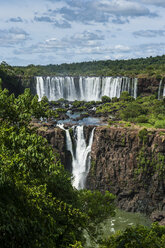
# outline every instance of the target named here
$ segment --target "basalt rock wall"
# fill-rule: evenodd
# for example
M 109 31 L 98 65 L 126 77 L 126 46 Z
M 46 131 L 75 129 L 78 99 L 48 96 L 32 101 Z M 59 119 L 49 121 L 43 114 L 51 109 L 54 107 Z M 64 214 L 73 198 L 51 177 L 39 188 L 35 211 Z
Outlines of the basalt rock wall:
M 87 188 L 93 190 L 97 189 L 101 191 L 109 190 L 111 192 L 116 195 L 117 206 L 125 210 L 134 212 L 136 211 L 150 214 L 156 210 L 165 211 L 165 136 L 155 131 L 149 132 L 143 136 L 139 134 L 139 130 L 135 129 L 133 130 L 124 128 L 110 127 L 97 127 L 95 130 L 94 138 L 91 155 L 91 168 L 87 180 Z
M 142 212 L 154 216 L 157 220 L 165 220 L 165 130 L 141 132 L 140 129 L 135 129 L 120 127 L 104 127 L 95 127 L 94 137 L 91 154 L 91 167 L 87 178 L 86 187 L 92 190 L 99 190 L 103 192 L 107 190 L 116 195 L 116 202 L 119 207 L 127 211 L 138 212 Z M 49 143 L 53 148 L 54 152 L 59 154 L 59 157 L 67 170 L 71 171 L 71 155 L 69 151 L 66 151 L 66 142 L 65 131 L 57 127 L 45 126 L 47 127 L 40 126 L 38 132 L 47 139 Z M 87 126 L 84 129 L 86 140 L 89 140 L 89 135 L 92 128 Z
M 38 129 L 38 133 L 47 139 L 48 143 L 51 145 L 56 156 L 56 159 L 61 161 L 61 162 L 67 170 L 71 172 L 72 171 L 71 164 L 72 160 L 70 152 L 66 150 L 66 140 L 65 131 L 57 127 L 55 128 L 48 125 L 45 126 L 37 124 Z
M 160 79 L 152 78 L 138 78 L 137 93 L 139 97 L 139 95 L 143 96 L 147 96 L 153 94 L 158 94 L 159 85 L 160 83 Z M 162 80 L 165 81 L 165 78 Z
M 11 76 L 3 74 L 1 75 L 2 81 L 2 89 L 8 89 L 9 93 L 10 94 L 14 93 L 14 94 L 16 97 L 21 94 L 23 94 L 23 93 L 26 88 L 30 88 L 32 94 L 35 95 L 36 93 L 36 85 L 34 77 L 28 77 L 24 78 L 20 76 Z

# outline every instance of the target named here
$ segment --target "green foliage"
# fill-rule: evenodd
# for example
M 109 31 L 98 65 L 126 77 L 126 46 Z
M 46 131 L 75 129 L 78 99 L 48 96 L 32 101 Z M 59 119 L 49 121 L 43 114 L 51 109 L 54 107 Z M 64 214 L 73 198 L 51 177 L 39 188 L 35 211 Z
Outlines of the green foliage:
M 155 121 L 155 126 L 154 124 L 155 128 L 160 128 L 165 129 L 165 117 L 164 120 L 159 120 Z
M 144 128 L 140 130 L 138 134 L 140 141 L 144 144 L 146 144 L 148 140 L 148 132 L 146 128 Z
M 142 107 L 141 105 L 136 102 L 132 102 L 134 103 L 129 103 L 126 108 L 120 111 L 120 115 L 121 119 L 122 119 L 126 121 L 129 120 L 127 121 L 132 121 L 134 117 L 135 119 L 136 117 L 145 113 L 145 111 Z
M 139 115 L 136 119 L 135 117 L 135 122 L 138 123 L 147 123 L 148 121 L 148 119 L 146 115 Z
M 134 101 L 134 98 L 130 96 L 128 92 L 127 91 L 123 91 L 120 96 L 120 100 L 125 101 Z
M 110 102 L 111 100 L 111 98 L 105 95 L 106 96 L 102 96 L 101 100 L 103 100 L 101 101 L 105 103 L 106 102 Z
M 88 102 L 87 102 L 83 105 L 87 107 L 95 106 L 96 104 L 96 102 L 94 101 L 90 101 Z
M 42 117 L 46 117 L 46 118 L 50 117 L 53 112 L 49 109 L 48 103 L 45 100 L 45 99 L 40 102 L 38 102 L 38 97 L 34 96 L 30 93 L 30 89 L 25 89 L 25 92 L 17 98 L 15 98 L 13 94 L 9 96 L 8 94 L 8 90 L 4 89 L 6 90 L 0 91 L 0 116 L 4 122 L 5 121 L 10 122 L 11 126 L 17 123 L 19 123 L 19 127 L 22 126 L 27 126 L 32 119 L 32 117 L 38 118 Z
M 150 248 L 165 248 L 165 228 L 164 226 L 160 226 L 157 224 L 153 224 L 152 227 L 139 226 L 135 227 L 130 227 L 125 230 L 126 231 L 120 232 L 119 232 L 109 237 L 109 239 L 103 242 L 103 244 L 99 247 L 102 248 Z
M 114 202 L 115 196 L 110 193 L 107 190 L 104 194 L 99 191 L 95 191 L 92 193 L 91 191 L 87 190 L 80 190 L 79 192 L 80 208 L 83 212 L 87 213 L 87 214 L 89 218 L 90 222 L 94 223 L 95 225 L 101 222 L 102 222 L 102 220 L 107 218 L 110 215 L 114 216 L 115 214 L 115 209 Z
M 75 241 L 77 242 L 73 245 L 71 245 L 68 247 L 75 248 L 83 248 L 82 244 L 80 243 L 82 242 L 79 242 Z
M 150 127 L 161 128 L 165 128 L 165 107 L 164 100 L 158 100 L 154 98 L 156 97 L 152 95 L 148 97 L 137 97 L 137 99 L 136 100 L 129 96 L 127 92 L 123 92 L 121 95 L 120 99 L 117 100 L 119 101 L 113 102 L 112 98 L 112 101 L 108 103 L 103 104 L 97 107 L 96 112 L 98 114 L 102 114 L 109 113 L 121 120 L 129 122 L 137 123 L 141 126 Z
M 111 119 L 108 120 L 108 124 L 110 127 L 113 123 L 114 125 L 114 121 Z
M 57 101 L 60 102 L 65 102 L 65 99 L 63 98 L 61 98 Z
M 156 172 L 157 173 L 159 177 L 164 178 L 165 174 L 165 154 L 164 156 L 163 152 L 158 152 L 156 149 L 157 146 L 155 146 L 152 152 L 152 155 L 150 156 L 147 151 L 146 147 L 148 142 L 148 138 L 149 132 L 144 128 L 139 132 L 140 136 L 139 134 L 140 141 L 142 142 L 142 148 L 139 150 L 137 158 L 137 164 L 138 168 L 137 169 L 136 174 L 144 174 L 145 176 L 145 178 L 147 174 L 149 178 L 150 177 Z
M 88 217 L 88 224 L 85 229 L 90 236 L 91 240 L 95 241 L 97 244 L 98 240 L 97 241 L 98 237 L 102 234 L 102 229 L 100 225 L 98 229 L 98 224 L 102 223 L 102 222 L 110 216 L 114 216 L 115 214 L 115 206 L 114 204 L 115 196 L 110 193 L 107 190 L 104 194 L 98 191 L 90 192 L 92 191 L 86 190 L 80 190 L 79 193 L 79 202 L 80 206 L 79 207 L 81 211 L 86 213 Z
M 94 224 L 104 220 L 100 218 L 100 211 L 96 211 L 96 208 L 92 209 L 92 204 L 97 196 L 100 205 L 106 201 L 112 204 L 109 208 L 105 205 L 105 214 L 104 207 L 98 209 L 103 211 L 102 217 L 113 213 L 113 199 L 106 194 L 100 197 L 98 193 L 84 192 L 79 192 L 71 186 L 71 176 L 65 171 L 63 166 L 57 161 L 52 149 L 48 144 L 47 140 L 37 134 L 30 124 L 32 117 L 50 117 L 50 113 L 48 103 L 45 97 L 39 103 L 37 96 L 33 97 L 27 88 L 24 94 L 16 98 L 12 95 L 9 96 L 7 90 L 0 90 L 0 247 L 6 248 L 10 247 L 15 248 L 54 248 L 75 247 L 80 248 L 82 246 L 80 241 L 84 242 L 83 231 L 89 227 L 89 225 L 93 226 L 92 236 L 96 228 Z
M 116 114 L 119 110 L 124 109 L 127 105 L 127 103 L 122 101 L 118 101 L 112 102 L 114 101 L 110 102 L 109 102 L 102 105 L 99 105 L 96 110 L 96 113 L 109 113 Z
M 113 102 L 118 102 L 119 99 L 116 97 L 114 97 L 110 100 Z
M 56 109 L 56 112 L 59 113 L 66 113 L 67 111 L 68 110 L 63 108 L 60 108 Z
M 84 103 L 84 101 L 80 101 L 76 100 L 71 104 L 76 108 L 81 107 Z
M 40 116 L 45 108 L 45 100 L 42 107 L 42 100 L 39 104 L 36 97 L 31 96 L 28 90 L 16 99 L 12 96 L 8 96 L 7 91 L 5 90 L 0 92 L 0 149 L 0 247 L 36 247 L 34 248 L 42 247 L 67 247 L 75 242 L 82 239 L 82 232 L 87 222 L 88 217 L 77 208 L 78 204 L 78 196 L 71 184 L 71 178 L 60 163 L 56 161 L 51 148 L 47 145 L 47 140 L 37 135 L 33 129 L 29 126 L 31 119 L 31 115 Z
M 165 55 L 159 56 L 153 57 L 143 58 L 124 60 L 109 60 L 95 61 L 78 63 L 66 64 L 66 63 L 59 65 L 52 65 L 52 64 L 45 66 L 38 65 L 38 66 L 31 65 L 24 67 L 13 67 L 12 70 L 18 75 L 23 75 L 24 77 L 38 75 L 56 75 L 63 76 L 67 75 L 74 76 L 80 75 L 87 76 L 118 76 L 122 75 L 123 76 L 136 77 L 137 75 L 141 77 L 150 76 L 155 77 L 160 80 L 160 77 L 164 76 L 165 66 Z M 11 66 L 8 65 L 2 65 L 1 68 L 5 69 Z M 10 71 L 12 68 L 7 69 Z

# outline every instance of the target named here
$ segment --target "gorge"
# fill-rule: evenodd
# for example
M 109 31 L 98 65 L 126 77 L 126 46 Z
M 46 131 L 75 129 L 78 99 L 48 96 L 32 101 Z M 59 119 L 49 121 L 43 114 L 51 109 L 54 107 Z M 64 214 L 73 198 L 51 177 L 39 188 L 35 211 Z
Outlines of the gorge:
M 75 179 L 72 184 L 77 188 L 80 189 L 85 187 L 92 190 L 98 189 L 103 192 L 107 190 L 111 192 L 117 196 L 116 202 L 119 207 L 127 211 L 145 213 L 151 216 L 156 212 L 161 215 L 160 220 L 164 222 L 165 214 L 165 180 L 164 176 L 165 150 L 165 145 L 164 130 L 149 130 L 146 134 L 147 143 L 144 143 L 139 136 L 141 129 L 137 127 L 132 128 L 119 126 L 95 126 L 95 131 L 93 125 L 83 126 L 73 126 L 70 122 L 70 126 L 59 125 L 62 130 L 55 128 L 55 134 L 52 130 L 55 145 L 50 138 L 49 141 L 56 150 L 60 153 L 62 162 L 69 171 L 71 171 Z M 142 94 L 147 95 L 149 90 L 157 91 L 158 98 L 161 99 L 164 97 L 164 80 L 160 80 L 156 85 L 153 81 L 153 88 L 150 87 L 150 82 L 142 79 L 136 79 L 105 77 L 106 78 L 92 77 L 79 77 L 75 78 L 71 77 L 36 77 L 36 91 L 39 96 L 39 101 L 45 94 L 50 102 L 62 98 L 72 101 L 75 100 L 100 100 L 102 96 L 106 95 L 111 98 L 115 97 L 119 98 L 123 91 L 128 91 L 135 99 L 138 94 L 138 90 L 143 84 Z M 59 144 L 60 141 L 62 143 L 62 150 Z M 91 167 L 90 164 L 90 150 L 91 152 Z M 60 140 L 59 139 L 57 133 L 60 133 Z
M 148 141 L 145 147 L 138 136 L 140 130 L 136 127 L 133 129 L 120 126 L 115 127 L 115 125 L 109 126 L 95 126 L 93 137 L 93 144 L 90 145 L 91 153 L 91 167 L 87 166 L 87 170 L 83 170 L 83 173 L 87 175 L 86 183 L 86 187 L 91 190 L 98 189 L 102 191 L 108 190 L 117 196 L 117 205 L 121 208 L 125 210 L 134 212 L 139 211 L 150 215 L 156 211 L 160 211 L 162 216 L 165 209 L 165 181 L 153 164 L 157 167 L 163 167 L 165 150 L 164 130 L 147 132 Z M 115 97 L 119 98 L 123 90 L 127 91 L 135 98 L 140 95 L 145 96 L 156 93 L 160 100 L 164 95 L 165 80 L 150 79 L 142 78 L 134 79 L 123 77 L 42 77 L 40 76 L 32 79 L 30 88 L 34 94 L 38 91 L 39 101 L 45 94 L 50 102 L 62 98 L 72 101 L 75 100 L 100 100 L 102 96 L 106 95 L 111 98 Z M 67 145 L 66 142 L 70 135 L 69 130 L 73 125 L 70 125 L 63 130 L 57 127 L 42 131 L 42 135 L 46 137 L 53 147 L 55 151 L 59 153 L 62 162 L 69 171 L 73 172 L 73 162 L 77 163 L 78 159 L 71 146 L 66 149 Z M 80 143 L 82 142 L 84 148 L 84 152 L 89 155 L 87 151 L 90 135 L 94 127 L 90 125 L 82 127 L 73 127 L 73 133 L 84 130 L 84 136 Z M 83 179 L 80 188 L 85 186 Z M 82 148 L 78 147 L 77 153 Z M 78 183 L 76 183 L 76 187 L 79 188 Z M 141 160 L 142 164 L 138 161 Z
M 88 68 L 84 71 L 83 66 L 66 64 L 59 66 L 48 65 L 47 67 L 29 65 L 25 68 L 21 67 L 11 67 L 4 63 L 0 67 L 0 151 L 1 205 L 0 209 L 1 217 L 1 228 L 0 243 L 6 247 L 60 247 L 113 247 L 111 241 L 122 247 L 123 241 L 131 243 L 146 247 L 160 243 L 160 247 L 164 247 L 165 219 L 165 84 L 164 63 L 160 66 L 151 65 L 152 58 L 150 58 L 147 67 L 145 61 L 140 60 L 142 70 L 139 73 L 138 61 L 130 61 L 125 72 L 121 61 L 116 61 L 117 66 L 104 68 L 110 63 L 101 62 L 105 67 L 97 66 L 97 72 L 93 66 L 96 62 L 91 62 L 92 70 Z M 93 239 L 94 244 L 90 243 L 86 234 Z M 107 240 L 104 246 L 103 239 Z M 141 225 L 135 227 L 136 223 Z
M 163 222 L 165 207 L 165 198 L 164 194 L 165 190 L 164 164 L 165 158 L 165 141 L 164 134 L 159 131 L 148 131 L 146 134 L 147 140 L 145 144 L 143 142 L 143 138 L 140 138 L 140 129 L 134 128 L 128 128 L 101 126 L 99 126 L 94 129 L 93 143 L 91 147 L 91 167 L 86 168 L 86 172 L 90 171 L 87 176 L 86 187 L 89 189 L 93 190 L 97 189 L 103 192 L 108 190 L 117 196 L 116 201 L 118 206 L 122 209 L 133 212 L 140 212 L 145 213 L 151 216 L 155 214 L 162 216 L 159 220 Z M 68 154 L 68 148 L 66 148 L 66 143 L 68 139 L 66 136 L 66 131 L 58 127 L 54 128 L 49 128 L 42 133 L 48 140 L 56 152 L 59 152 L 62 162 L 65 166 L 65 168 L 73 171 L 75 168 L 68 168 L 68 161 L 72 161 L 73 155 L 71 155 L 71 150 Z M 89 138 L 93 129 L 93 126 L 84 126 L 84 138 L 89 141 Z M 81 166 L 84 163 L 85 157 L 82 160 Z

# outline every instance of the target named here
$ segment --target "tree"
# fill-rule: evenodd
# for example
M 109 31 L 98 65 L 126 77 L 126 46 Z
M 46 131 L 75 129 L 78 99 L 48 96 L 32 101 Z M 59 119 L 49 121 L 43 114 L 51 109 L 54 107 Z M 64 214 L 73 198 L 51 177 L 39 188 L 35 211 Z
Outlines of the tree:
M 164 248 L 165 246 L 165 228 L 164 226 L 160 226 L 156 223 L 155 223 L 150 227 L 140 226 L 140 225 L 136 227 L 130 227 L 128 228 L 124 231 L 110 236 L 108 240 L 104 241 L 100 248 L 128 248 L 126 247 L 133 248 L 156 248 L 154 247 L 160 248 Z
M 45 100 L 38 103 L 38 98 L 31 95 L 28 89 L 16 99 L 13 94 L 9 96 L 7 90 L 0 90 L 0 247 L 5 248 L 11 247 L 14 248 L 50 248 L 81 247 L 80 241 L 84 242 L 83 231 L 88 227 L 90 216 L 93 210 L 91 205 L 92 197 L 92 192 L 89 196 L 90 201 L 87 201 L 87 195 L 83 199 L 77 190 L 72 187 L 71 182 L 71 177 L 61 164 L 57 162 L 52 149 L 48 144 L 47 140 L 37 134 L 30 124 L 32 117 L 49 117 L 51 113 L 48 108 L 48 104 Z M 113 206 L 109 210 L 110 215 L 114 210 Z M 97 214 L 93 214 L 92 222 L 97 216 Z M 81 208 L 87 204 L 90 207 Z M 99 197 L 101 201 L 104 198 Z M 108 206 L 110 201 L 107 201 Z

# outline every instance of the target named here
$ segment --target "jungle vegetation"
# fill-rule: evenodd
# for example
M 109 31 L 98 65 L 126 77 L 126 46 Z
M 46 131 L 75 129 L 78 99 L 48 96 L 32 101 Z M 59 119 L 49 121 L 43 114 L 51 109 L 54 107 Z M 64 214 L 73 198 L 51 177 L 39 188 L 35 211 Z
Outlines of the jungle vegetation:
M 165 98 L 160 100 L 159 101 L 155 95 L 153 95 L 142 97 L 140 96 L 135 99 L 133 97 L 129 96 L 128 92 L 122 92 L 121 96 L 119 99 L 115 98 L 112 98 L 112 100 L 107 98 L 107 102 L 102 105 L 101 105 L 96 108 L 96 113 L 99 114 L 106 114 L 113 115 L 117 120 L 118 118 L 118 122 L 122 123 L 121 121 L 126 124 L 132 123 L 137 124 L 140 126 L 144 126 L 148 128 L 165 128 Z M 113 119 L 109 119 L 109 124 L 113 124 Z M 103 98 L 103 103 L 105 100 L 105 98 Z
M 72 76 L 80 76 L 78 75 L 87 76 L 118 76 L 141 77 L 153 77 L 160 78 L 165 76 L 165 55 L 160 56 L 134 59 L 122 60 L 109 60 L 95 61 L 76 63 L 66 64 L 50 64 L 45 66 L 39 65 L 35 65 L 31 64 L 27 66 L 16 66 L 12 67 L 8 65 L 4 62 L 1 63 L 0 68 L 0 77 L 2 78 L 3 71 L 8 70 L 8 74 L 16 75 L 25 78 L 31 76 L 35 76 L 39 75 L 44 76 L 58 75 L 63 76 L 67 75 Z
M 110 193 L 106 191 L 104 195 L 98 191 L 93 192 L 86 190 L 79 191 L 72 187 L 71 180 L 71 175 L 67 172 L 53 153 L 52 149 L 48 144 L 46 139 L 38 135 L 37 131 L 31 123 L 32 118 L 49 118 L 53 115 L 47 101 L 44 97 L 40 103 L 37 96 L 32 96 L 29 89 L 25 89 L 25 93 L 16 98 L 13 94 L 9 95 L 7 90 L 0 90 L 0 247 L 5 248 L 11 247 L 14 248 L 62 248 L 66 247 L 79 248 L 86 247 L 85 242 L 84 231 L 86 231 L 94 241 L 100 243 L 100 248 L 115 248 L 119 247 L 124 248 L 128 247 L 137 248 L 157 247 L 164 248 L 165 240 L 165 227 L 161 227 L 157 225 L 150 227 L 141 226 L 128 228 L 124 231 L 114 234 L 104 241 L 100 240 L 101 229 L 97 228 L 99 224 L 108 217 L 115 215 L 114 196 Z M 133 104 L 137 105 L 135 109 L 139 115 L 144 114 L 138 104 L 142 100 L 142 105 L 146 106 L 145 111 L 147 117 L 147 111 L 153 111 L 153 115 L 157 115 L 161 108 L 164 112 L 164 107 L 156 103 L 158 107 L 148 107 L 154 99 L 150 97 L 147 102 L 140 99 L 134 100 L 124 92 L 119 100 L 113 103 L 127 103 L 126 109 L 129 108 L 129 104 Z M 122 115 L 127 119 L 135 117 L 126 114 L 123 109 Z
M 111 236 L 106 240 L 103 243 L 100 247 L 101 248 L 151 248 L 165 248 L 165 227 L 161 226 L 158 225 L 158 224 L 154 224 L 150 227 L 140 226 L 140 225 L 136 227 L 127 227 L 125 231 L 119 232 Z
M 71 180 L 71 175 L 67 172 L 53 153 L 52 149 L 44 138 L 38 135 L 37 130 L 31 124 L 32 118 L 56 118 L 64 110 L 52 111 L 45 97 L 40 103 L 37 96 L 32 96 L 29 89 L 25 90 L 24 94 L 20 95 L 16 98 L 12 93 L 10 96 L 7 89 L 0 89 L 0 247 L 5 248 L 11 247 L 14 248 L 63 248 L 68 247 L 77 248 L 81 248 L 85 246 L 84 229 L 88 232 L 92 239 L 97 241 L 98 233 L 97 225 L 102 221 L 111 215 L 115 215 L 114 196 L 108 192 L 102 195 L 99 191 L 93 192 L 86 190 L 78 191 L 72 187 Z M 38 66 L 30 65 L 26 67 L 12 67 L 3 61 L 0 66 L 0 86 L 4 80 L 9 82 L 14 85 L 18 83 L 18 77 L 26 81 L 29 76 L 42 75 L 57 75 L 120 76 L 135 76 L 140 77 L 147 76 L 160 78 L 164 76 L 165 66 L 165 55 L 143 59 L 110 61 L 98 61 L 58 65 Z M 109 99 L 106 95 L 102 98 L 102 102 L 96 102 L 87 103 L 76 101 L 73 105 L 74 108 L 83 108 L 82 110 L 88 111 L 89 106 L 96 106 L 96 114 L 101 115 L 106 115 L 109 119 L 109 125 L 121 123 L 128 126 L 132 123 L 147 127 L 165 128 L 165 99 L 157 100 L 156 96 L 140 97 L 134 99 L 129 96 L 127 92 L 123 92 L 120 98 Z M 155 225 L 149 228 L 141 226 L 129 228 L 122 232 L 115 234 L 101 244 L 101 247 L 108 248 L 126 247 L 139 248 L 155 247 L 164 248 L 165 240 L 165 228 Z M 114 114 L 115 120 L 110 118 Z
M 114 215 L 115 211 L 114 202 L 115 197 L 109 192 L 102 194 L 98 191 L 92 192 L 85 190 L 79 191 L 72 187 L 71 180 L 71 176 L 64 168 L 54 154 L 52 149 L 48 144 L 46 139 L 38 135 L 36 128 L 34 128 L 31 122 L 32 118 L 50 118 L 52 113 L 45 99 L 38 103 L 38 96 L 32 96 L 29 89 L 26 89 L 24 93 L 17 98 L 13 94 L 9 95 L 7 89 L 3 90 L 0 89 L 0 247 L 5 248 L 51 248 L 78 247 L 85 242 L 83 233 L 85 229 L 89 233 L 90 237 L 96 240 L 98 231 L 95 226 L 110 215 Z

